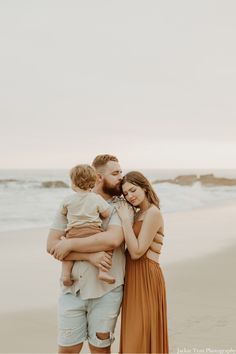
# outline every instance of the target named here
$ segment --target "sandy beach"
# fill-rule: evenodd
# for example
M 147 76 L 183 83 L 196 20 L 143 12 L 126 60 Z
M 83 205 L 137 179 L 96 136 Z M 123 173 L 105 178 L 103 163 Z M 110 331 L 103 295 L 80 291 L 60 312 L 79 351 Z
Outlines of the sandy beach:
M 232 270 L 236 268 L 236 202 L 231 202 L 223 205 L 217 205 L 191 211 L 168 214 L 164 215 L 166 228 L 165 233 L 165 243 L 160 261 L 165 276 L 167 288 L 170 352 L 175 353 L 204 353 L 219 352 L 223 350 L 236 353 L 235 327 L 236 323 L 236 281 Z M 0 258 L 1 292 L 0 313 L 0 353 L 56 353 L 56 309 L 59 290 L 58 283 L 60 268 L 60 263 L 52 259 L 46 252 L 46 241 L 48 229 L 29 229 L 24 230 L 4 232 L 0 234 L 1 245 Z M 111 350 L 116 354 L 119 344 L 119 322 L 116 329 L 116 340 Z M 83 346 L 83 353 L 87 352 L 87 346 Z

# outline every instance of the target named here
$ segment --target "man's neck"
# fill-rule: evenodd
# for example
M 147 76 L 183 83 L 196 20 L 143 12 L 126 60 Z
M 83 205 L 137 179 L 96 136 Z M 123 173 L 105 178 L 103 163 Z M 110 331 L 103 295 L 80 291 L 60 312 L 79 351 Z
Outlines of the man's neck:
M 106 200 L 108 200 L 112 199 L 112 196 L 109 195 L 104 192 L 99 186 L 95 186 L 93 190 L 93 192 L 98 194 Z

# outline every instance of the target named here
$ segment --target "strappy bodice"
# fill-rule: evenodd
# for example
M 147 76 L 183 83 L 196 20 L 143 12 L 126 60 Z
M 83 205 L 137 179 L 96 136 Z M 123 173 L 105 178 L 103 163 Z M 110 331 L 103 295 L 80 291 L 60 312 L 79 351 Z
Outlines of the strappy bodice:
M 159 262 L 159 255 L 161 254 L 161 250 L 163 243 L 164 234 L 158 231 L 153 240 L 149 248 L 146 252 L 141 258 L 143 257 L 146 258 Z M 143 220 L 137 220 L 134 222 L 133 229 L 133 230 L 137 238 L 140 232 L 142 225 Z

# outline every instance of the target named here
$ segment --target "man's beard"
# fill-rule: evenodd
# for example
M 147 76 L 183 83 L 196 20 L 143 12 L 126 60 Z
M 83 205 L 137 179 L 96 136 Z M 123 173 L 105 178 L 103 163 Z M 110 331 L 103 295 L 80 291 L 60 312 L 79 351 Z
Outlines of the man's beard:
M 110 195 L 111 197 L 116 196 L 120 196 L 122 193 L 121 187 L 121 183 L 119 183 L 119 184 L 115 186 L 111 186 L 109 182 L 108 182 L 104 179 L 103 183 L 103 187 L 102 188 L 104 193 Z

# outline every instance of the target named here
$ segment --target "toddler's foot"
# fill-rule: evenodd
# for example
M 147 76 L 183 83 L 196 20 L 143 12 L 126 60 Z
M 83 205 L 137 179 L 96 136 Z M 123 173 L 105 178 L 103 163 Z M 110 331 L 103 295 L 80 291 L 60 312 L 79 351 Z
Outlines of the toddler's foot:
M 72 286 L 74 282 L 70 275 L 63 275 L 61 278 L 61 280 L 64 286 Z
M 110 276 L 107 272 L 99 271 L 98 278 L 100 280 L 107 282 L 109 284 L 114 284 L 116 280 L 114 277 Z

